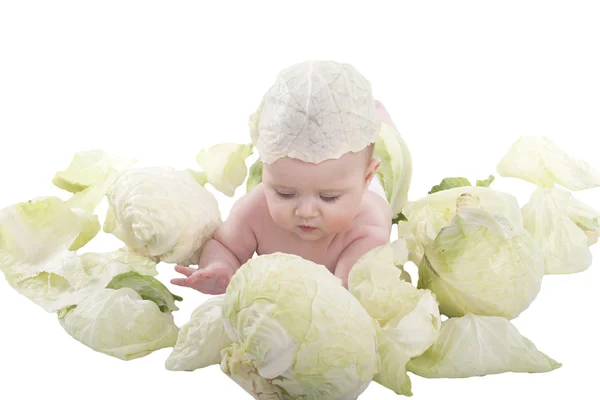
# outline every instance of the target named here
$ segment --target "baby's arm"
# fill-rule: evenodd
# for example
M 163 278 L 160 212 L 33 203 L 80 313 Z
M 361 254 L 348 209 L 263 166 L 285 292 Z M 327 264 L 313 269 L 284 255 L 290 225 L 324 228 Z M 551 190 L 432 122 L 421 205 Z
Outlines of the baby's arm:
M 206 294 L 224 294 L 231 278 L 240 266 L 252 257 L 257 247 L 257 242 L 249 222 L 254 208 L 252 195 L 248 194 L 240 199 L 233 205 L 229 217 L 215 232 L 212 239 L 206 244 L 200 256 L 197 269 L 189 267 L 176 266 L 175 270 L 188 278 L 177 278 L 170 281 L 174 284 L 189 287 Z
M 358 259 L 369 251 L 377 247 L 381 246 L 390 242 L 389 238 L 390 234 L 389 230 L 382 226 L 371 225 L 362 227 L 358 229 L 355 235 L 353 233 L 353 240 L 348 244 L 339 257 L 334 273 L 335 276 L 341 279 L 344 287 L 348 288 L 348 277 L 352 268 Z

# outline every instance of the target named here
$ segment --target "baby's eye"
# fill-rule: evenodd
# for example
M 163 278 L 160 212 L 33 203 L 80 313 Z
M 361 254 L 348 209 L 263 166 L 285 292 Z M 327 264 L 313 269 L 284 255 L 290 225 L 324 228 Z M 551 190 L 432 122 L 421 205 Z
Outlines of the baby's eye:
M 331 196 L 333 197 L 320 196 L 323 201 L 328 202 L 335 202 L 341 196 Z
M 289 194 L 281 193 L 278 191 L 276 191 L 277 196 L 283 199 L 290 199 L 295 195 L 293 194 Z

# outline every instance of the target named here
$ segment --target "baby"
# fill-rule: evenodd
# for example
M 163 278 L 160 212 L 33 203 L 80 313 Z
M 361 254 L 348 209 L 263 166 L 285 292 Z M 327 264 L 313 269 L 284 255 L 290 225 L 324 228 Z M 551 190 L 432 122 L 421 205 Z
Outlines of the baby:
M 355 262 L 366 252 L 390 241 L 392 213 L 383 193 L 377 194 L 371 189 L 379 184 L 376 172 L 380 163 L 373 155 L 375 141 L 382 122 L 395 127 L 382 104 L 373 100 L 369 82 L 351 66 L 328 61 L 310 61 L 295 65 L 281 72 L 275 84 L 264 97 L 260 108 L 251 120 L 252 139 L 263 163 L 262 181 L 233 205 L 229 216 L 215 232 L 213 238 L 205 245 L 196 268 L 177 265 L 174 269 L 186 277 L 172 279 L 171 283 L 192 288 L 206 294 L 223 294 L 238 268 L 253 256 L 278 252 L 291 253 L 325 266 L 347 286 L 348 275 Z

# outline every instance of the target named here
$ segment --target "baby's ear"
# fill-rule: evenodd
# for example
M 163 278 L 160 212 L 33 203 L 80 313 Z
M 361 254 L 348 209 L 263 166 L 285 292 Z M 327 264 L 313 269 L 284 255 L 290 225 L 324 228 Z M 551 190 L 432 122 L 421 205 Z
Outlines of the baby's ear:
M 380 166 L 380 162 L 379 158 L 373 158 L 369 163 L 366 170 L 365 181 L 365 187 L 368 187 L 372 179 L 374 178 L 375 174 Z

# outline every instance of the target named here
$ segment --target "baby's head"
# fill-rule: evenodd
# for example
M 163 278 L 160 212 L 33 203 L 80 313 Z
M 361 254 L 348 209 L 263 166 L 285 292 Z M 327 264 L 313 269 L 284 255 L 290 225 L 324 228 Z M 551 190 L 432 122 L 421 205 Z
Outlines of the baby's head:
M 379 161 L 373 158 L 374 143 L 379 132 L 380 125 L 369 82 L 350 65 L 327 61 L 310 61 L 292 66 L 279 74 L 275 83 L 264 97 L 258 112 L 251 117 L 252 138 L 263 163 L 263 180 L 269 211 L 275 222 L 285 229 L 291 231 L 308 240 L 313 240 L 346 230 L 358 213 L 362 199 L 379 165 Z M 303 225 L 317 228 L 312 230 L 302 229 Z

